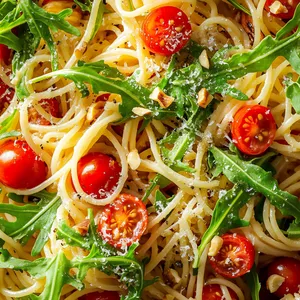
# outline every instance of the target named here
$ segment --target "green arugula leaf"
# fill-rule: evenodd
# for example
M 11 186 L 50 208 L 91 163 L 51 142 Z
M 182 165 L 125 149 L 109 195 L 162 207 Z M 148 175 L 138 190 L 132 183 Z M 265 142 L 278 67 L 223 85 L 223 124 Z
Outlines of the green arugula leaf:
M 163 211 L 174 198 L 175 197 L 173 194 L 173 196 L 169 198 L 165 197 L 165 195 L 159 190 L 157 190 L 155 194 L 155 206 L 156 212 L 160 213 L 161 212 Z
M 254 264 L 250 271 L 244 275 L 244 277 L 246 280 L 247 284 L 250 289 L 251 293 L 251 299 L 254 300 L 260 300 L 259 293 L 261 288 L 261 284 L 260 284 L 258 275 L 255 264 Z
M 250 16 L 251 16 L 251 15 L 250 11 L 237 1 L 235 0 L 228 0 L 228 2 L 234 6 L 236 8 L 242 11 Z
M 16 7 L 17 3 L 15 0 L 2 0 L 0 4 L 0 20 L 1 20 L 10 12 Z
M 288 232 L 283 232 L 287 234 L 289 238 L 300 238 L 300 225 L 294 222 L 292 222 L 289 227 L 287 231 Z
M 296 218 L 296 223 L 300 223 L 300 203 L 297 197 L 285 191 L 280 190 L 277 182 L 273 177 L 271 172 L 266 172 L 263 168 L 251 163 L 251 162 L 241 160 L 237 155 L 231 154 L 227 151 L 224 151 L 216 147 L 212 147 L 210 150 L 214 156 L 217 164 L 222 167 L 224 175 L 226 175 L 228 179 L 234 183 L 239 184 L 248 190 L 253 190 L 264 195 L 265 197 L 269 199 L 271 204 L 278 208 L 283 215 L 288 216 L 292 216 Z
M 240 219 L 239 214 L 240 209 L 245 205 L 254 194 L 254 192 L 245 192 L 243 187 L 236 185 L 218 200 L 214 209 L 212 217 L 210 224 L 208 228 L 201 239 L 201 243 L 198 248 L 198 252 L 193 264 L 194 272 L 196 274 L 199 263 L 199 260 L 205 248 L 211 241 L 214 236 L 222 234 L 233 228 L 244 227 L 249 225 L 249 223 L 245 221 Z
M 74 4 L 75 3 L 79 6 L 82 11 L 84 11 L 91 12 L 92 8 L 93 1 L 89 0 L 80 1 L 78 0 L 74 0 Z
M 61 250 L 54 258 L 40 258 L 34 261 L 28 261 L 11 257 L 7 250 L 0 249 L 1 254 L 0 259 L 0 268 L 6 268 L 27 271 L 35 278 L 46 278 L 45 288 L 40 295 L 30 295 L 31 299 L 42 300 L 59 300 L 62 288 L 67 284 L 71 285 L 80 290 L 84 288 L 83 281 L 89 268 L 96 268 L 109 275 L 114 275 L 118 276 L 121 282 L 126 285 L 128 292 L 126 296 L 121 298 L 125 300 L 139 300 L 143 289 L 154 282 L 155 280 L 150 281 L 144 280 L 144 262 L 140 263 L 134 256 L 137 244 L 133 244 L 124 255 L 117 254 L 116 250 L 102 241 L 96 231 L 96 225 L 94 222 L 92 211 L 89 210 L 90 225 L 89 230 L 89 234 L 85 237 L 80 236 L 74 229 L 67 228 L 66 224 L 61 223 L 58 230 L 58 234 L 60 238 L 65 238 L 66 242 L 73 246 L 78 246 L 91 251 L 86 257 L 75 257 L 69 261 Z M 73 269 L 73 275 L 69 272 Z
M 16 137 L 21 135 L 22 134 L 18 131 L 12 130 L 13 131 L 8 131 L 12 125 L 13 122 L 17 112 L 17 110 L 13 110 L 15 111 L 0 124 L 0 140 L 2 140 L 11 137 Z
M 286 87 L 286 95 L 290 100 L 291 104 L 295 110 L 297 114 L 300 114 L 300 79 L 299 79 L 295 82 L 293 82 L 288 76 L 284 82 Z
M 37 205 L 31 204 L 26 204 L 22 206 L 18 206 L 13 204 L 0 204 L 0 212 L 9 214 L 16 217 L 15 222 L 10 222 L 0 217 L 0 227 L 6 234 L 15 239 L 20 241 L 22 244 L 26 244 L 31 237 L 35 232 L 40 231 L 32 249 L 31 255 L 35 256 L 40 253 L 47 240 L 53 222 L 56 216 L 57 210 L 61 203 L 61 199 L 55 194 L 44 191 L 32 195 L 40 199 Z
M 68 22 L 64 19 L 72 14 L 72 9 L 66 9 L 56 14 L 52 14 L 47 12 L 43 9 L 37 5 L 31 0 L 20 0 L 19 4 L 25 18 L 28 24 L 29 28 L 33 35 L 37 38 L 44 39 L 51 53 L 51 58 L 53 71 L 58 69 L 58 60 L 57 53 L 52 36 L 50 31 L 55 32 L 59 29 L 64 31 L 73 35 L 80 36 L 80 31 L 75 27 Z

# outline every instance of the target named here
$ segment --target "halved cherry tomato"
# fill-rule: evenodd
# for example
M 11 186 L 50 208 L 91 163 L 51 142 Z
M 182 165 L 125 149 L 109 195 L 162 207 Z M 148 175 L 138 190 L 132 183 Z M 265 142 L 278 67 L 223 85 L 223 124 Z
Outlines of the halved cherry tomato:
M 177 52 L 184 47 L 190 38 L 192 30 L 188 18 L 184 12 L 177 7 L 169 6 L 165 6 L 157 8 L 148 14 L 143 22 L 141 30 L 141 37 L 149 50 L 155 53 L 162 55 L 171 55 Z
M 103 101 L 108 101 L 109 98 L 111 94 L 109 93 L 105 93 L 100 95 L 99 95 L 96 100 L 96 102 Z
M 11 51 L 6 45 L 0 44 L 0 63 L 3 62 L 7 65 L 10 63 L 11 53 Z
M 89 153 L 80 159 L 77 166 L 78 176 L 79 182 L 84 192 L 94 197 L 101 199 L 105 198 L 111 194 L 112 194 L 119 181 L 120 177 L 121 168 L 117 161 L 111 157 L 101 153 L 96 152 L 92 153 Z
M 105 291 L 101 292 L 95 292 L 87 294 L 79 298 L 79 300 L 120 300 L 120 298 L 119 293 L 118 293 L 114 291 Z
M 274 294 L 280 298 L 284 297 L 285 294 L 292 294 L 300 292 L 300 278 L 299 274 L 300 266 L 300 261 L 293 258 L 282 257 L 280 258 L 276 258 L 268 267 L 268 276 L 275 274 L 279 275 L 285 278 L 285 280 L 282 284 Z
M 14 90 L 14 89 L 10 87 L 6 84 L 0 79 L 0 112 L 7 106 L 9 105 L 14 96 L 15 91 Z
M 206 285 L 203 287 L 202 298 L 204 300 L 223 300 L 224 298 L 222 291 L 219 285 L 215 284 L 208 284 L 210 285 Z M 232 300 L 238 300 L 238 298 L 235 292 L 229 288 L 228 289 Z
M 60 115 L 59 103 L 56 98 L 52 98 L 48 99 L 43 99 L 39 101 L 39 103 L 43 108 L 46 112 L 50 113 L 50 115 L 56 118 L 58 118 L 62 115 Z M 30 107 L 28 110 L 29 116 L 29 122 L 34 124 L 43 125 L 51 125 L 51 123 L 37 112 L 37 111 L 34 107 Z
M 114 247 L 121 248 L 125 246 L 128 246 L 137 241 L 138 241 L 146 229 L 148 221 L 148 216 L 146 208 L 143 202 L 138 198 L 128 194 L 120 194 L 118 198 L 113 203 L 106 205 L 104 210 L 99 219 L 98 227 L 98 231 L 102 238 Z
M 234 278 L 239 277 L 243 275 L 248 272 L 252 268 L 254 261 L 255 251 L 253 246 L 249 240 L 245 237 L 241 235 L 233 233 L 235 234 L 225 234 L 221 236 L 223 240 L 223 244 L 217 255 L 212 257 L 210 255 L 209 260 L 214 270 L 219 274 L 226 277 L 230 278 Z
M 272 143 L 274 139 L 276 131 L 276 124 L 274 119 L 269 108 L 259 105 L 247 105 L 243 107 L 235 114 L 233 122 L 231 126 L 232 139 L 237 148 L 244 153 L 250 155 L 257 155 L 261 154 L 267 150 L 267 149 Z
M 29 146 L 26 141 L 22 140 L 9 140 L 0 145 L 0 182 L 5 185 L 11 188 L 20 189 L 27 189 L 35 187 L 41 183 L 46 180 L 47 172 L 47 166 L 35 152 Z
M 269 12 L 275 17 L 281 18 L 284 19 L 290 19 L 293 17 L 295 10 L 297 6 L 300 2 L 300 0 L 267 0 L 265 4 L 265 9 Z M 277 14 L 270 12 L 270 6 L 271 6 L 277 1 L 282 5 L 279 10 Z

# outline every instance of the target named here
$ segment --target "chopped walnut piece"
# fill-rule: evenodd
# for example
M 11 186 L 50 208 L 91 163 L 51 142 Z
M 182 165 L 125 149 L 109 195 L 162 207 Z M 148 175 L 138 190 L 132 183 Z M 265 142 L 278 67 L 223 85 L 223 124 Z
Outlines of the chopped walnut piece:
M 271 13 L 277 15 L 275 14 L 287 13 L 288 11 L 288 10 L 280 1 L 276 1 L 271 4 L 269 8 Z
M 90 223 L 90 220 L 89 219 L 85 219 L 85 220 L 78 224 L 73 227 L 76 231 L 80 233 L 80 235 L 84 236 L 87 235 Z
M 208 92 L 206 88 L 202 88 L 198 93 L 198 95 L 197 104 L 201 107 L 206 108 L 209 103 L 210 103 L 213 98 Z
M 268 278 L 266 283 L 268 290 L 272 293 L 276 292 L 281 285 L 282 285 L 285 280 L 285 278 L 277 274 L 273 274 Z
M 207 53 L 207 51 L 205 50 L 203 50 L 200 55 L 199 58 L 199 59 L 201 66 L 202 66 L 207 69 L 211 68 L 210 67 L 209 59 Z
M 145 108 L 139 107 L 134 107 L 132 110 L 133 113 L 139 116 L 143 116 L 146 115 L 151 114 L 151 110 Z
M 208 252 L 208 256 L 216 256 L 221 248 L 222 248 L 223 243 L 223 239 L 219 236 L 214 236 L 212 240 L 211 239 L 211 244 Z
M 153 91 L 149 97 L 153 100 L 158 102 L 162 108 L 167 108 L 174 102 L 174 98 L 170 96 L 169 96 L 162 91 L 159 87 L 156 87 Z

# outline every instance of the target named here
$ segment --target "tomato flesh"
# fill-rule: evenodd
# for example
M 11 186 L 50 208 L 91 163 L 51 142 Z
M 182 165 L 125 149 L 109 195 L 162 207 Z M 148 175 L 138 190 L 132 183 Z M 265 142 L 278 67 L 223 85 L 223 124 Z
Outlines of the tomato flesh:
M 46 165 L 36 153 L 29 146 L 26 141 L 22 140 L 9 140 L 0 145 L 0 182 L 6 186 L 17 189 L 27 189 L 35 187 L 41 183 L 46 180 L 47 172 L 48 169 Z
M 93 292 L 85 295 L 79 298 L 79 300 L 120 300 L 120 298 L 119 293 L 118 293 L 114 291 L 105 291 L 101 292 Z
M 219 285 L 215 284 L 211 284 L 203 286 L 202 299 L 207 300 L 223 300 L 224 298 L 222 291 Z M 238 300 L 238 298 L 235 292 L 229 288 L 228 289 L 232 300 Z
M 152 52 L 162 55 L 171 55 L 177 52 L 184 47 L 189 40 L 192 32 L 190 24 L 188 18 L 184 12 L 177 7 L 169 6 L 164 6 L 156 9 L 149 13 L 146 17 L 142 24 L 141 31 L 141 37 L 147 47 Z
M 285 280 L 282 284 L 278 289 L 278 290 L 274 292 L 275 295 L 281 298 L 286 294 L 292 294 L 300 292 L 300 279 L 299 275 L 300 265 L 300 261 L 293 258 L 282 257 L 280 258 L 276 258 L 268 267 L 268 276 L 275 274 L 279 275 L 285 278 Z
M 111 94 L 109 93 L 105 93 L 100 95 L 99 95 L 96 100 L 96 102 L 103 101 L 108 101 L 109 98 Z
M 283 19 L 291 19 L 293 16 L 297 6 L 300 2 L 300 0 L 277 0 L 278 1 L 282 4 L 282 11 L 279 12 L 275 14 L 275 13 L 270 12 L 270 5 L 271 7 L 276 0 L 272 0 L 267 0 L 265 4 L 265 9 L 269 12 L 271 13 L 272 16 Z
M 0 79 L 0 112 L 6 107 L 9 105 L 14 96 L 15 91 L 14 90 L 14 89 L 10 87 L 6 84 Z
M 61 117 L 60 112 L 59 106 L 59 102 L 55 98 L 51 98 L 49 99 L 43 99 L 39 101 L 39 103 L 43 108 L 44 110 L 54 117 L 57 118 Z M 29 122 L 34 124 L 43 125 L 51 125 L 51 123 L 46 119 L 38 113 L 34 107 L 30 107 L 29 110 Z
M 86 155 L 79 160 L 77 168 L 79 182 L 84 192 L 96 198 L 103 199 L 112 194 L 119 181 L 120 177 L 121 168 L 117 161 L 111 157 L 107 155 L 97 152 L 93 152 Z
M 239 110 L 235 115 L 231 127 L 231 131 L 233 142 L 239 150 L 248 155 L 257 155 L 261 154 L 267 150 L 267 149 L 272 143 L 275 137 L 276 131 L 276 124 L 274 119 L 269 108 L 259 105 L 246 105 Z
M 252 267 L 254 262 L 255 252 L 254 248 L 250 241 L 245 237 L 241 235 L 235 234 L 225 234 L 221 236 L 223 240 L 223 244 L 217 255 L 209 258 L 210 263 L 215 271 L 219 274 L 225 277 L 232 278 L 240 277 L 249 271 Z
M 146 208 L 143 202 L 136 197 L 126 194 L 121 194 L 113 203 L 106 205 L 102 213 L 99 218 L 98 231 L 102 238 L 111 245 L 118 248 L 126 247 L 139 240 L 146 229 L 148 222 L 148 216 Z
M 11 51 L 6 45 L 0 44 L 0 63 L 3 62 L 7 65 L 10 63 L 11 53 Z

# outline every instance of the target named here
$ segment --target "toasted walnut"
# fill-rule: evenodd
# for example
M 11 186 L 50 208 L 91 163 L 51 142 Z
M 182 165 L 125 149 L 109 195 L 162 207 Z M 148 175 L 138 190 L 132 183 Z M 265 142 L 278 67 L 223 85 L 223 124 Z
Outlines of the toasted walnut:
M 102 112 L 103 112 L 104 106 L 103 101 L 101 101 L 91 104 L 88 110 L 87 115 L 86 117 L 87 121 L 91 122 L 92 121 L 99 117 Z
M 282 285 L 285 280 L 285 278 L 279 275 L 275 274 L 273 274 L 268 278 L 266 283 L 268 290 L 272 293 L 276 292 L 281 285 Z
M 135 149 L 133 150 L 129 153 L 127 157 L 127 161 L 129 165 L 132 170 L 136 170 L 139 166 L 141 162 L 141 160 L 137 150 Z
M 209 59 L 207 53 L 207 51 L 205 50 L 203 50 L 200 55 L 199 58 L 199 59 L 201 66 L 202 66 L 207 69 L 211 68 L 210 67 Z
M 286 295 L 282 298 L 279 300 L 295 300 L 300 298 L 295 298 L 292 294 L 288 294 Z
M 132 110 L 133 113 L 139 116 L 143 116 L 151 114 L 151 110 L 145 108 L 139 107 L 134 107 Z
M 276 1 L 272 3 L 272 4 L 269 8 L 271 13 L 276 14 L 287 13 L 288 11 L 288 10 L 280 1 Z
M 211 102 L 212 98 L 212 97 L 208 92 L 206 88 L 203 88 L 198 92 L 198 96 L 197 103 L 200 107 L 206 108 L 209 103 Z
M 156 87 L 149 97 L 153 100 L 158 102 L 162 108 L 167 108 L 174 102 L 174 98 L 170 96 L 169 96 L 162 91 L 159 87 Z
M 73 227 L 76 231 L 80 233 L 80 235 L 84 236 L 87 235 L 90 223 L 90 220 L 86 219 L 85 220 L 78 224 Z
M 223 244 L 223 239 L 219 236 L 214 236 L 212 240 L 211 239 L 211 244 L 208 252 L 208 256 L 216 256 L 221 248 Z

